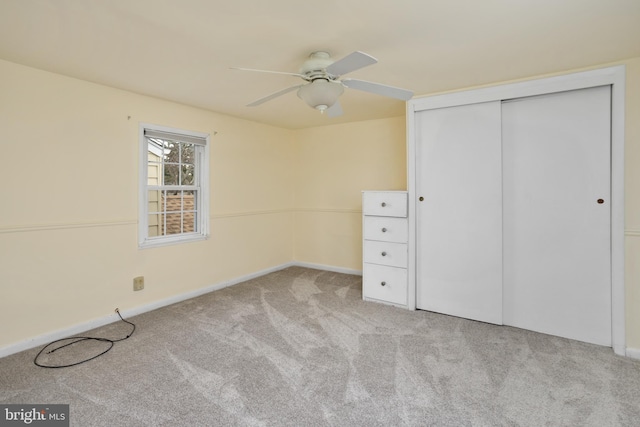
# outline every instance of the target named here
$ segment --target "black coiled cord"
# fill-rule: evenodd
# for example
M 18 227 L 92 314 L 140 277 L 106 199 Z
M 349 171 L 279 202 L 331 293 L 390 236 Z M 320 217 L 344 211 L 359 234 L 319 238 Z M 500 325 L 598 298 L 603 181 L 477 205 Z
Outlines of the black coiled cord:
M 132 326 L 132 330 L 126 337 L 119 339 L 111 339 L 96 337 L 89 337 L 79 336 L 60 339 L 52 342 L 43 347 L 34 359 L 34 365 L 45 368 L 62 368 L 74 366 L 90 361 L 106 353 L 111 350 L 116 342 L 124 341 L 132 336 L 136 328 L 135 324 L 123 318 L 118 309 L 115 309 L 116 312 L 122 321 Z M 58 343 L 67 342 L 48 351 L 44 354 L 50 354 L 56 351 L 73 345 L 82 342 L 86 342 L 88 341 L 93 341 L 104 342 L 109 344 L 108 348 L 95 356 L 74 363 L 63 365 L 49 365 L 38 362 L 39 357 L 49 348 Z

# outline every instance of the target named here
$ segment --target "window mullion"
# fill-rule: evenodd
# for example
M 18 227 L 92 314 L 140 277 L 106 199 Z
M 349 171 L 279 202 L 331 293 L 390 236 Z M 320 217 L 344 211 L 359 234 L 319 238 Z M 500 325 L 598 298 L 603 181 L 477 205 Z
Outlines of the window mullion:
M 158 190 L 175 191 L 179 191 L 183 190 L 188 191 L 196 191 L 200 189 L 198 186 L 192 185 L 181 186 L 171 185 L 164 186 L 162 185 L 150 185 L 146 187 L 149 190 Z

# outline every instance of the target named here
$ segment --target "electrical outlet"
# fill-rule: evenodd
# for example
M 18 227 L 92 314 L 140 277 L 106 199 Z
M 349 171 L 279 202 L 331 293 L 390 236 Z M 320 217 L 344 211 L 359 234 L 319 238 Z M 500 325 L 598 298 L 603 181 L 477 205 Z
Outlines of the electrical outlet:
M 138 276 L 140 277 L 135 277 L 133 280 L 133 290 L 135 291 L 139 291 L 144 289 L 144 276 Z

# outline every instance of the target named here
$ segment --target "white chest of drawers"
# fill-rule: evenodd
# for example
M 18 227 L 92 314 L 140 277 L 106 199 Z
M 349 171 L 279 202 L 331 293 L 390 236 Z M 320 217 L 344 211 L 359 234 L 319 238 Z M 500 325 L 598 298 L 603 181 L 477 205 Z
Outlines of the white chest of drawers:
M 407 276 L 408 238 L 407 203 L 407 193 L 403 191 L 363 191 L 363 299 L 370 301 L 382 302 L 407 307 L 407 291 L 408 285 Z

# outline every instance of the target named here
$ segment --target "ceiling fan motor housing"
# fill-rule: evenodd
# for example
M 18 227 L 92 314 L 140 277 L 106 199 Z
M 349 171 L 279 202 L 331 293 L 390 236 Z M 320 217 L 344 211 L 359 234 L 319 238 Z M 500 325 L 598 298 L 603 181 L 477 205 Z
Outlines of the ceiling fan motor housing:
M 326 68 L 334 62 L 328 53 L 323 51 L 320 51 L 314 52 L 309 56 L 309 59 L 304 62 L 300 69 L 300 74 L 305 75 L 310 82 L 318 79 L 322 79 L 330 81 L 334 80 L 336 76 L 332 76 L 327 73 Z

